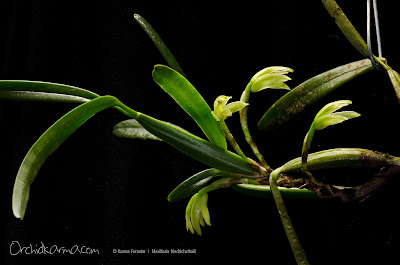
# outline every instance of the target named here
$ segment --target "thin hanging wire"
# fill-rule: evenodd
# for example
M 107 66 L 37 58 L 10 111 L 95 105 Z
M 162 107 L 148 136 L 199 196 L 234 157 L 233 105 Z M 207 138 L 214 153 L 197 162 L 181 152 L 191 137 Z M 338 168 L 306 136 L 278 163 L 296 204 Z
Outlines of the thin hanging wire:
M 371 0 L 367 0 L 367 44 L 370 57 L 370 59 L 375 69 L 379 70 L 380 68 L 377 66 L 373 57 L 372 47 L 371 40 Z M 377 4 L 377 0 L 373 0 L 373 5 L 375 22 L 375 26 L 377 42 L 378 50 L 378 56 L 382 58 L 382 53 L 381 42 L 380 33 L 379 22 Z
M 378 15 L 377 0 L 373 0 L 374 15 L 375 21 L 376 35 L 377 39 L 378 51 L 378 56 L 381 57 L 382 57 L 381 37 L 380 34 L 379 19 Z

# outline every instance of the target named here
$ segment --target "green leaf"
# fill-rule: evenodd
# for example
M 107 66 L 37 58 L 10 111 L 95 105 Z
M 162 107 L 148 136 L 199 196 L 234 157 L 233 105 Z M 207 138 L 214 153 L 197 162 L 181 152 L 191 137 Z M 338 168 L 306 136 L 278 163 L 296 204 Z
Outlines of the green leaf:
M 52 125 L 34 144 L 27 153 L 21 164 L 15 180 L 12 202 L 14 215 L 22 220 L 24 217 L 29 197 L 30 187 L 39 170 L 45 161 L 68 137 L 91 117 L 98 112 L 115 105 L 119 102 L 115 97 L 105 96 L 90 101 L 79 106 L 69 112 Z
M 368 58 L 369 56 L 368 48 L 366 43 L 364 40 L 341 9 L 334 0 L 322 0 L 322 2 L 329 13 L 336 23 L 339 28 L 354 47 L 364 56 Z
M 213 169 L 208 169 L 200 172 L 194 175 L 187 179 L 176 187 L 168 196 L 168 201 L 172 203 L 178 201 L 194 194 L 208 184 L 211 179 L 218 175 L 222 171 L 215 169 L 211 168 Z
M 244 184 L 237 184 L 231 187 L 232 189 L 239 192 L 250 196 L 264 198 L 272 198 L 272 193 L 271 189 L 269 185 L 264 185 Z M 281 194 L 287 199 L 317 199 L 318 195 L 313 190 L 294 188 L 278 187 Z
M 144 128 L 170 145 L 184 154 L 210 167 L 218 169 L 224 172 L 232 172 L 250 175 L 258 174 L 256 170 L 249 166 L 240 156 L 225 149 L 219 147 L 175 125 L 158 120 L 139 112 L 137 119 Z
M 130 119 L 121 122 L 115 125 L 113 130 L 113 134 L 118 137 L 147 140 L 146 139 L 154 140 L 158 140 L 162 141 L 161 139 L 155 136 L 142 127 L 138 121 L 134 119 Z
M 258 124 L 260 130 L 273 130 L 279 128 L 286 123 L 297 116 L 310 106 L 343 84 L 360 75 L 373 69 L 370 59 L 364 59 L 335 68 L 313 77 L 302 83 L 287 93 L 271 106 L 267 112 L 263 115 Z
M 134 17 L 139 24 L 152 40 L 163 56 L 171 68 L 175 69 L 178 72 L 184 76 L 186 76 L 185 75 L 182 69 L 177 61 L 171 52 L 161 38 L 153 28 L 143 17 L 138 14 L 135 14 Z
M 0 80 L 0 99 L 5 100 L 13 100 L 36 101 L 50 101 L 55 102 L 78 103 L 83 103 L 95 98 L 99 97 L 99 95 L 87 90 L 72 86 L 54 83 L 35 81 L 13 80 Z
M 225 137 L 217 121 L 216 121 L 211 113 L 211 109 L 200 94 L 188 80 L 176 71 L 164 65 L 155 65 L 153 72 L 153 78 L 165 92 L 166 92 L 194 119 L 201 129 L 211 142 L 220 147 L 226 149 L 227 145 Z
M 398 100 L 400 101 L 400 77 L 399 73 L 394 70 L 390 68 L 391 69 L 387 70 L 389 76 L 393 87 L 394 89 Z

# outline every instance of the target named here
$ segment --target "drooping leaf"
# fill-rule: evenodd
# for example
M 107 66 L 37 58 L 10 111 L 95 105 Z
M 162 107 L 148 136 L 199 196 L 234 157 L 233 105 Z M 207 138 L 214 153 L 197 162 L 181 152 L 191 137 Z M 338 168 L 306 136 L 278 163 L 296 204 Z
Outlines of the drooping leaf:
M 216 121 L 211 113 L 211 109 L 200 94 L 188 80 L 176 71 L 164 65 L 155 65 L 153 72 L 153 77 L 155 81 L 166 92 L 193 118 L 210 141 L 220 147 L 226 149 L 227 147 L 227 143 L 224 135 L 217 121 Z
M 156 46 L 171 68 L 175 69 L 178 72 L 184 76 L 186 76 L 185 75 L 182 69 L 177 61 L 169 49 L 158 34 L 153 28 L 143 17 L 138 14 L 135 14 L 134 17 L 139 24 L 152 40 Z
M 13 210 L 14 215 L 22 220 L 24 217 L 29 197 L 30 187 L 39 170 L 45 161 L 68 137 L 91 117 L 98 112 L 115 105 L 119 102 L 115 97 L 105 96 L 90 101 L 79 106 L 69 112 L 61 118 L 48 129 L 42 135 L 34 144 L 27 153 L 21 164 L 15 180 L 12 202 Z
M 78 103 L 83 103 L 95 98 L 99 97 L 99 95 L 87 90 L 72 86 L 61 84 L 47 82 L 18 80 L 0 80 L 0 100 L 12 100 L 35 101 L 50 101 L 55 102 Z
M 389 76 L 393 87 L 395 91 L 398 100 L 400 103 L 400 77 L 399 73 L 394 70 L 390 68 L 391 69 L 387 70 Z
M 135 139 L 140 139 L 144 140 L 148 139 L 153 140 L 160 140 L 161 142 L 161 139 L 155 136 L 149 132 L 144 128 L 140 124 L 137 120 L 133 119 L 129 119 L 121 122 L 115 125 L 113 130 L 113 134 L 118 137 L 121 137 Z
M 200 172 L 194 175 L 187 179 L 176 187 L 168 196 L 168 201 L 172 203 L 178 201 L 194 194 L 207 185 L 212 178 L 218 175 L 221 171 L 216 169 L 211 168 L 213 169 L 208 169 Z

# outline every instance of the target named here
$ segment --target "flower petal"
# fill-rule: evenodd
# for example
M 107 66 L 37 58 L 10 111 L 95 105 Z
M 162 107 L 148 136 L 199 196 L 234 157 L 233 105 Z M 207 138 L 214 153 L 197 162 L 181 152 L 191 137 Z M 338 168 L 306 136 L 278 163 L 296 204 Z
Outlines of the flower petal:
M 193 204 L 193 202 L 197 196 L 197 193 L 192 196 L 187 205 L 185 213 L 186 228 L 187 232 L 189 229 L 193 235 L 194 234 L 193 225 L 192 227 L 191 218 L 191 212 Z
M 273 67 L 268 67 L 263 69 L 258 72 L 252 77 L 251 81 L 253 81 L 259 77 L 263 75 L 277 73 L 283 74 L 282 75 L 290 73 L 288 72 L 293 72 L 294 70 L 290 68 L 281 66 L 271 66 Z
M 203 218 L 201 214 L 201 210 L 203 206 L 207 199 L 207 196 L 203 195 L 204 196 L 196 196 L 196 198 L 194 199 L 190 215 L 192 225 L 197 234 L 201 236 L 202 234 L 200 224 L 200 218 Z
M 328 115 L 336 111 L 341 108 L 346 106 L 352 104 L 352 101 L 348 100 L 340 100 L 338 101 L 332 102 L 326 105 L 319 111 L 315 117 L 315 119 L 317 119 L 323 116 Z
M 237 101 L 230 103 L 225 107 L 232 113 L 234 113 L 242 109 L 248 105 L 249 105 L 249 104 L 242 101 Z
M 209 211 L 207 205 L 208 199 L 208 195 L 206 194 L 207 195 L 207 199 L 203 206 L 202 207 L 201 211 L 202 215 L 202 216 L 204 220 L 207 225 L 211 226 L 210 217 Z
M 275 88 L 277 89 L 281 88 L 288 89 L 290 90 L 288 86 L 282 83 L 291 80 L 291 78 L 285 75 L 277 74 L 268 74 L 266 75 L 261 76 L 254 80 L 252 85 L 251 90 L 253 93 L 258 92 L 264 89 L 269 88 Z M 279 83 L 279 86 L 275 85 Z
M 315 121 L 315 129 L 317 130 L 321 130 L 329 126 L 338 124 L 343 122 L 352 118 L 359 117 L 360 115 L 359 113 L 351 111 L 345 111 L 347 112 L 342 112 L 334 113 L 327 115 L 321 117 L 316 120 Z

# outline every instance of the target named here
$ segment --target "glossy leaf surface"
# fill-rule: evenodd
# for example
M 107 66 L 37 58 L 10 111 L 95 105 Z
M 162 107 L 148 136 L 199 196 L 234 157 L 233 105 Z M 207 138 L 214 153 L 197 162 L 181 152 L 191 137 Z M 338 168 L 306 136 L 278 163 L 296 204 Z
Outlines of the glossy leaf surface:
M 238 155 L 215 145 L 173 124 L 158 120 L 144 114 L 139 114 L 137 119 L 144 128 L 150 132 L 186 155 L 210 167 L 218 169 L 225 172 L 232 172 L 250 175 L 258 174 L 256 170 L 252 168 Z
M 0 80 L 0 99 L 5 100 L 13 100 L 36 101 L 50 101 L 55 102 L 78 103 L 83 103 L 95 98 L 99 97 L 99 95 L 87 90 L 72 86 L 54 83 L 37 81 L 13 80 Z
M 149 132 L 144 128 L 140 124 L 137 120 L 133 119 L 129 119 L 121 122 L 115 125 L 113 130 L 113 134 L 118 137 L 128 138 L 135 139 L 140 139 L 144 140 L 148 139 L 153 140 L 162 140 L 160 139 Z
M 218 175 L 221 171 L 216 169 L 207 169 L 196 174 L 187 179 L 176 187 L 169 195 L 168 197 L 168 201 L 172 203 L 178 201 L 194 194 L 200 190 L 202 188 L 207 185 L 212 178 Z
M 155 65 L 153 72 L 153 78 L 165 92 L 166 92 L 194 119 L 201 129 L 211 142 L 220 147 L 226 149 L 227 145 L 225 137 L 218 123 L 214 118 L 208 105 L 200 94 L 188 80 L 176 71 L 164 65 Z
M 45 161 L 68 137 L 91 117 L 98 112 L 115 105 L 119 102 L 116 98 L 109 96 L 104 96 L 85 103 L 72 110 L 62 117 L 47 130 L 42 135 L 29 150 L 20 166 L 19 170 L 17 174 L 14 186 L 12 201 L 14 215 L 22 220 L 24 217 L 29 197 L 30 187 L 38 172 Z
M 184 76 L 186 76 L 185 75 L 182 69 L 177 61 L 169 49 L 163 41 L 159 35 L 154 29 L 143 17 L 138 14 L 135 14 L 134 17 L 139 24 L 152 40 L 160 52 L 167 62 L 170 67 L 171 67 Z
M 240 184 L 232 186 L 232 189 L 241 193 L 255 197 L 266 198 L 272 198 L 272 194 L 271 187 L 268 185 L 241 184 Z M 307 189 L 291 188 L 282 187 L 278 187 L 279 190 L 283 197 L 289 199 L 314 199 L 318 198 L 317 194 L 313 191 Z

